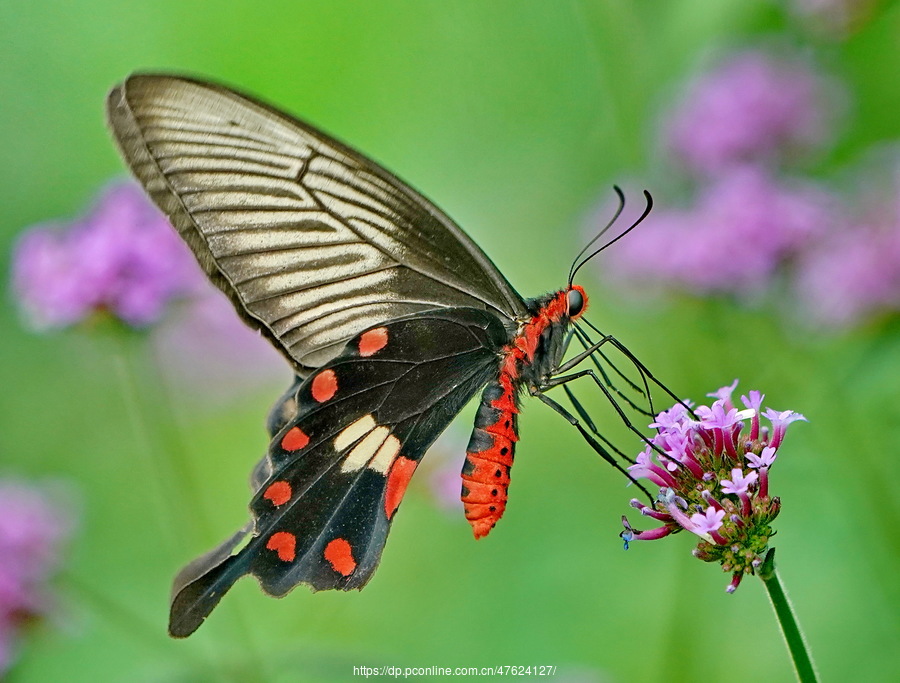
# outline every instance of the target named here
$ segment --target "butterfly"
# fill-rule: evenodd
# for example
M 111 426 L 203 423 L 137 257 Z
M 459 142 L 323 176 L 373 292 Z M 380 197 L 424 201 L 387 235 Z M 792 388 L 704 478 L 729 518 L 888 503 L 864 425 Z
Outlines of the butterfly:
M 608 383 L 590 369 L 571 371 L 614 338 L 605 336 L 595 343 L 575 326 L 589 304 L 584 288 L 572 283 L 577 270 L 599 250 L 572 263 L 566 288 L 532 299 L 523 299 L 484 253 L 449 217 L 415 190 L 366 157 L 311 126 L 254 99 L 218 85 L 173 75 L 132 75 L 110 92 L 107 103 L 108 123 L 126 163 L 192 250 L 211 281 L 229 296 L 242 319 L 268 339 L 290 363 L 296 380 L 268 415 L 271 444 L 252 474 L 251 522 L 223 544 L 186 566 L 174 581 L 169 634 L 184 638 L 196 630 L 238 578 L 252 573 L 267 593 L 280 598 L 301 582 L 314 590 L 363 588 L 376 569 L 392 522 L 411 478 L 427 449 L 469 400 L 482 391 L 462 470 L 462 502 L 476 539 L 487 534 L 504 513 L 518 433 L 519 396 L 526 391 L 561 413 L 609 461 L 609 454 L 591 433 L 598 433 L 579 403 L 578 418 L 544 392 L 588 375 L 606 392 Z M 563 363 L 573 337 L 585 350 Z

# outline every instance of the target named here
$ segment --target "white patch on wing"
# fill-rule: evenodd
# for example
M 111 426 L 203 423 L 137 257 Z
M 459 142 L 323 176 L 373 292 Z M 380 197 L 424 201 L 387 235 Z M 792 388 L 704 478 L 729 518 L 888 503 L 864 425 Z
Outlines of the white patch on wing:
M 393 435 L 389 435 L 384 441 L 373 458 L 368 464 L 369 468 L 386 476 L 390 467 L 399 453 L 401 446 L 399 439 Z
M 355 446 L 346 457 L 341 467 L 341 471 L 345 473 L 357 471 L 366 465 L 376 454 L 390 436 L 390 428 L 385 426 L 379 426 L 368 433 L 366 437 Z
M 356 441 L 370 432 L 377 426 L 373 416 L 370 414 L 359 419 L 348 426 L 338 434 L 334 441 L 334 447 L 336 451 L 340 452 L 345 450 Z

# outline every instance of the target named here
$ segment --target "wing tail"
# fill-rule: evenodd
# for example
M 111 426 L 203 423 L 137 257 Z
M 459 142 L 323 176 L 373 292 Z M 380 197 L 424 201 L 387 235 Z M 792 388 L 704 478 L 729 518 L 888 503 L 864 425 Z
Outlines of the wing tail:
M 247 572 L 246 566 L 241 553 L 233 554 L 235 548 L 243 542 L 252 529 L 252 524 L 248 524 L 219 546 L 185 566 L 176 577 L 174 581 L 170 609 L 169 633 L 172 637 L 181 638 L 189 636 L 198 628 L 217 605 L 226 592 Z

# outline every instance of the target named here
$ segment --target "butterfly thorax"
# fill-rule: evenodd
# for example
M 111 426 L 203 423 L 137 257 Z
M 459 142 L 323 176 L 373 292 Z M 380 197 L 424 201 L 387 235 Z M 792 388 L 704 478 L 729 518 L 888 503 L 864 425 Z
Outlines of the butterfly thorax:
M 519 410 L 519 395 L 522 388 L 536 386 L 558 366 L 564 353 L 566 333 L 571 321 L 581 315 L 588 301 L 581 287 L 574 287 L 526 302 L 533 316 L 521 322 L 509 344 L 503 348 L 498 377 L 487 385 L 483 391 L 461 476 L 463 480 L 461 494 L 466 517 L 472 526 L 476 538 L 485 537 L 501 517 L 505 509 L 511 468 L 514 458 L 515 444 L 518 440 L 517 417 Z M 570 315 L 571 291 L 581 296 L 580 307 Z
M 506 353 L 515 359 L 518 377 L 522 385 L 530 386 L 539 384 L 559 366 L 566 345 L 565 341 L 570 323 L 582 315 L 587 306 L 587 297 L 582 288 L 577 286 L 527 301 L 526 305 L 533 314 L 531 319 L 521 324 Z M 580 302 L 580 306 L 574 311 L 570 312 L 571 298 L 573 294 Z M 504 369 L 511 369 L 512 361 L 508 360 L 504 363 Z

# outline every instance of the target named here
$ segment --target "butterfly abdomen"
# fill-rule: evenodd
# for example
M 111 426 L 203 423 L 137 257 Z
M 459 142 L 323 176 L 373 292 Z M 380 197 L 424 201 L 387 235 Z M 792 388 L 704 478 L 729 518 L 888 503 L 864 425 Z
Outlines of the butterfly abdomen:
M 498 378 L 484 388 L 462 471 L 462 499 L 466 516 L 477 539 L 487 535 L 504 513 L 516 443 L 518 439 L 517 418 L 519 412 L 518 393 L 521 387 L 532 388 L 539 384 L 543 375 L 553 372 L 564 351 L 564 334 L 570 318 L 569 292 L 576 289 L 580 302 L 576 315 L 583 311 L 587 300 L 582 288 L 577 286 L 534 300 L 533 317 L 522 325 L 502 351 Z
M 500 377 L 487 385 L 483 392 L 462 472 L 462 498 L 466 517 L 471 525 L 476 539 L 487 535 L 504 513 L 516 442 L 518 438 L 517 427 L 518 404 L 516 392 L 516 381 L 512 374 L 501 371 Z

